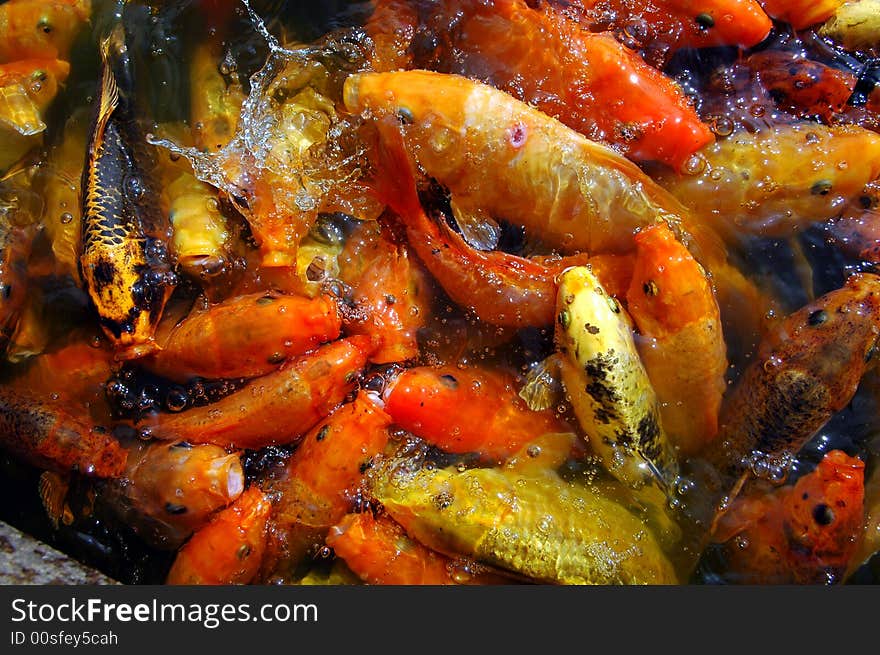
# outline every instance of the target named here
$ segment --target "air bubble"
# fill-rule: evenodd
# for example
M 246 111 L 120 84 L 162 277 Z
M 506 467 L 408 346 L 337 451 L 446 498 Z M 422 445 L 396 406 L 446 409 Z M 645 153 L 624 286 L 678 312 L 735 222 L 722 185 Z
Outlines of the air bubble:
M 730 118 L 724 117 L 716 117 L 710 124 L 710 128 L 714 134 L 720 137 L 726 137 L 733 133 L 734 127 L 734 123 Z
M 699 154 L 694 154 L 685 162 L 682 169 L 685 174 L 692 175 L 698 175 L 705 170 L 706 164 L 706 159 Z
M 186 408 L 189 400 L 189 397 L 186 391 L 180 387 L 174 387 L 167 392 L 165 400 L 165 405 L 168 410 L 174 412 L 179 412 Z

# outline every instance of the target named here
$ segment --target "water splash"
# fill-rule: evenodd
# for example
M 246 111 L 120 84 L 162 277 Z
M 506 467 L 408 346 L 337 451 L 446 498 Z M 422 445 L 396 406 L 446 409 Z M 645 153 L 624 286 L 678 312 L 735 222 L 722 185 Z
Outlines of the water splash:
M 342 81 L 349 73 L 364 70 L 368 64 L 366 48 L 355 30 L 332 33 L 317 43 L 291 47 L 283 46 L 268 30 L 259 15 L 243 0 L 243 4 L 255 30 L 267 44 L 269 52 L 265 63 L 250 79 L 250 92 L 242 104 L 236 130 L 230 141 L 216 152 L 210 153 L 178 143 L 173 139 L 148 135 L 148 142 L 189 160 L 196 178 L 222 191 L 249 221 L 256 238 L 264 244 L 264 251 L 285 251 L 276 261 L 289 261 L 310 225 L 321 211 L 349 210 L 356 216 L 361 209 L 366 215 L 357 217 L 374 218 L 378 213 L 362 195 L 340 192 L 357 184 L 368 164 L 363 141 L 359 136 L 360 120 L 337 111 L 341 104 Z

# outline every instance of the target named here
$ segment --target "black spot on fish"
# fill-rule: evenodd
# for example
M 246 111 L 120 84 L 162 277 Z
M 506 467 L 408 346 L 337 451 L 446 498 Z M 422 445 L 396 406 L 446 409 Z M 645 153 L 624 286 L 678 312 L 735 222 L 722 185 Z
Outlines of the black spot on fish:
M 175 515 L 179 515 L 184 514 L 188 511 L 186 506 L 168 502 L 165 506 L 165 511 L 170 514 Z
M 93 271 L 94 280 L 99 288 L 112 284 L 116 275 L 116 269 L 114 263 L 107 261 L 101 261 L 94 266 Z
M 321 428 L 321 429 L 316 436 L 316 441 L 319 442 L 324 440 L 329 432 L 330 428 L 329 424 Z
M 585 390 L 599 405 L 602 411 L 597 411 L 597 420 L 601 416 L 604 422 L 618 418 L 618 413 L 615 406 L 622 401 L 620 396 L 609 383 L 609 381 L 615 360 L 611 353 L 601 353 L 588 361 L 583 369 L 590 380 Z
M 638 426 L 639 448 L 640 452 L 647 458 L 653 460 L 657 458 L 660 454 L 660 427 L 656 415 L 650 413 L 641 419 Z

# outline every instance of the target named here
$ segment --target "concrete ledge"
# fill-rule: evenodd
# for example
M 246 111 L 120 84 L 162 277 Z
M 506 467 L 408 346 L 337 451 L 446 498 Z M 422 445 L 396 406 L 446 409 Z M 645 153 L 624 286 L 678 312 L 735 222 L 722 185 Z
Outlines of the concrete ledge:
M 5 523 L 0 522 L 0 584 L 7 585 L 23 584 L 38 585 L 91 585 L 118 584 L 116 581 L 96 571 Z

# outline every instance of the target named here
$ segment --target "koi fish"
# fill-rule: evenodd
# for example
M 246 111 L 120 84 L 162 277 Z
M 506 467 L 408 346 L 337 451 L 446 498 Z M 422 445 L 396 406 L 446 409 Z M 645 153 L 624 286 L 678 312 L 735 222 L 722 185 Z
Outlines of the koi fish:
M 46 111 L 54 99 L 69 73 L 70 66 L 67 62 L 51 59 L 29 59 L 0 65 L 0 172 L 7 172 L 29 152 L 42 143 L 46 125 L 43 119 Z
M 778 20 L 788 23 L 796 30 L 802 30 L 826 21 L 833 16 L 842 5 L 846 3 L 846 0 L 760 0 L 761 4 L 768 15 Z
M 856 550 L 863 523 L 864 483 L 864 464 L 858 459 L 835 449 L 826 454 L 814 471 L 798 479 L 796 483 L 763 494 L 739 497 L 721 519 L 712 538 L 715 543 L 724 544 L 725 579 L 742 584 L 827 584 L 838 582 Z
M 190 101 L 193 132 L 197 147 L 207 152 L 216 152 L 226 147 L 235 135 L 245 96 L 240 84 L 234 78 L 228 82 L 220 72 L 220 63 L 214 54 L 216 50 L 210 43 L 202 43 L 195 48 L 190 63 L 191 97 Z
M 268 521 L 271 504 L 270 499 L 253 485 L 246 491 L 229 507 L 221 511 L 204 527 L 197 531 L 179 551 L 166 578 L 166 585 L 219 585 L 248 584 L 258 573 L 268 534 Z
M 347 403 L 309 431 L 288 462 L 283 472 L 274 479 L 266 481 L 265 488 L 277 497 L 272 514 L 273 528 L 262 576 L 269 580 L 287 579 L 307 555 L 322 544 L 329 529 L 354 508 L 354 502 L 366 472 L 383 451 L 388 440 L 388 429 L 392 420 L 384 411 L 360 393 L 353 402 Z
M 505 577 L 484 573 L 480 566 L 461 559 L 456 560 L 435 552 L 408 537 L 402 528 L 386 515 L 375 516 L 371 513 L 347 514 L 329 533 L 326 542 L 354 573 L 368 584 L 397 585 L 435 585 L 504 583 Z
M 68 60 L 73 42 L 84 23 L 89 19 L 91 11 L 90 0 L 9 0 L 0 6 L 0 63 L 38 57 Z
M 572 267 L 560 277 L 557 307 L 556 340 L 560 354 L 561 378 L 579 423 L 593 450 L 602 460 L 608 471 L 617 479 L 633 488 L 656 487 L 664 491 L 673 484 L 678 475 L 677 459 L 661 423 L 659 402 L 635 345 L 631 320 L 616 299 L 610 297 L 588 267 Z
M 274 372 L 256 379 L 217 402 L 171 415 L 162 414 L 139 425 L 154 437 L 167 440 L 184 440 L 191 443 L 212 443 L 222 446 L 255 449 L 274 444 L 291 444 L 340 405 L 355 386 L 358 376 L 365 365 L 372 347 L 369 338 L 357 335 L 328 344 Z
M 198 180 L 190 172 L 184 172 L 165 189 L 169 197 L 169 218 L 172 228 L 171 249 L 175 259 L 183 270 L 192 277 L 199 280 L 223 270 L 230 257 L 229 249 L 231 236 L 225 217 L 221 213 L 216 189 Z
M 659 224 L 645 229 L 635 236 L 637 251 L 632 281 L 627 293 L 627 309 L 639 331 L 638 350 L 659 402 L 662 425 L 676 449 L 683 455 L 692 455 L 717 435 L 718 415 L 726 385 L 725 377 L 728 365 L 719 309 L 710 280 L 702 268 L 668 228 Z
M 139 131 L 129 95 L 131 89 L 118 87 L 118 82 L 129 84 L 124 30 L 119 25 L 101 45 L 103 67 L 97 112 L 88 148 L 82 183 L 83 199 L 80 268 L 82 279 L 97 312 L 100 324 L 117 349 L 117 358 L 124 359 L 140 357 L 158 348 L 152 335 L 176 283 L 166 245 L 170 232 L 167 216 L 155 202 L 159 195 L 152 179 L 152 164 L 149 160 L 144 137 Z
M 7 450 L 35 466 L 63 473 L 76 472 L 84 475 L 105 478 L 118 477 L 124 472 L 127 453 L 105 427 L 92 425 L 71 414 L 60 406 L 31 393 L 4 385 L 0 389 L 0 439 Z
M 839 5 L 835 8 L 833 13 L 819 29 L 817 34 L 831 39 L 849 50 L 868 50 L 876 47 L 880 40 L 880 20 L 878 20 L 878 11 L 880 7 L 878 0 L 853 0 L 845 3 L 839 0 L 825 0 L 818 6 L 827 6 L 833 3 Z
M 203 527 L 217 511 L 226 507 L 240 497 L 244 489 L 245 481 L 239 452 L 228 453 L 224 448 L 208 444 L 191 444 L 187 442 L 153 442 L 149 444 L 136 443 L 129 448 L 124 475 L 105 490 L 101 496 L 115 513 L 142 538 L 155 547 L 164 550 L 175 550 L 197 530 Z
M 353 334 L 369 334 L 378 345 L 371 357 L 373 363 L 388 363 L 413 359 L 419 355 L 418 330 L 425 325 L 430 315 L 430 283 L 427 276 L 412 255 L 410 246 L 399 239 L 395 239 L 392 231 L 373 221 L 362 223 L 347 241 L 338 259 L 339 278 L 351 285 L 353 302 L 363 315 L 363 320 L 348 321 L 347 330 Z
M 0 215 L 0 354 L 5 352 L 15 332 L 28 297 L 28 287 L 27 264 L 37 232 L 35 225 L 18 226 L 13 224 L 8 216 Z
M 407 156 L 400 131 L 386 119 L 376 125 L 382 137 L 377 145 L 379 165 L 383 172 L 375 180 L 376 191 L 380 198 L 397 212 L 410 244 L 426 267 L 453 300 L 464 306 L 485 322 L 504 327 L 546 326 L 552 323 L 555 309 L 556 275 L 574 262 L 573 257 L 561 258 L 543 263 L 497 251 L 486 252 L 475 249 L 460 235 L 451 230 L 443 221 L 433 221 L 427 217 L 417 194 L 415 174 Z
M 344 85 L 345 107 L 353 113 L 367 112 L 376 121 L 388 115 L 403 120 L 402 133 L 408 150 L 426 173 L 448 188 L 462 215 L 502 216 L 565 253 L 627 252 L 633 249 L 632 235 L 639 229 L 662 220 L 678 225 L 687 211 L 632 162 L 499 90 L 459 76 L 417 70 L 349 75 Z
M 175 326 L 161 344 L 161 350 L 143 359 L 144 368 L 176 382 L 185 382 L 194 377 L 225 379 L 258 377 L 274 371 L 287 360 L 314 350 L 323 344 L 334 340 L 340 335 L 341 321 L 335 300 L 325 295 L 311 299 L 293 295 L 264 292 L 230 298 L 200 311 L 194 311 Z
M 832 416 L 850 402 L 872 358 L 880 332 L 880 277 L 868 273 L 851 276 L 843 287 L 828 293 L 790 315 L 762 341 L 753 362 L 743 373 L 723 403 L 719 423 L 719 436 L 701 455 L 720 471 L 726 492 L 735 480 L 752 466 L 755 460 L 772 461 L 795 455 Z
M 844 71 L 793 54 L 776 51 L 762 51 L 751 55 L 743 62 L 752 69 L 754 75 L 780 107 L 800 117 L 818 116 L 826 123 L 830 123 L 834 114 L 843 111 L 857 84 L 857 75 Z
M 403 527 L 408 535 L 428 547 L 451 557 L 463 555 L 484 564 L 545 583 L 572 584 L 675 584 L 676 575 L 653 535 L 640 520 L 620 505 L 603 497 L 589 487 L 568 484 L 552 473 L 530 475 L 501 468 L 480 468 L 464 470 L 418 467 L 411 457 L 385 459 L 370 475 L 370 491 L 389 515 Z
M 427 34 L 434 34 L 442 52 L 432 53 L 420 64 L 445 73 L 454 73 L 486 82 L 533 106 L 594 141 L 610 144 L 637 161 L 658 160 L 677 168 L 697 150 L 714 140 L 710 128 L 702 122 L 679 86 L 609 34 L 592 33 L 546 2 L 538 6 L 524 0 L 458 0 L 434 5 L 427 18 Z M 378 20 L 371 24 L 375 31 Z
M 513 377 L 500 370 L 474 366 L 463 369 L 455 366 L 430 367 L 424 366 L 406 369 L 390 383 L 384 393 L 385 410 L 398 426 L 424 439 L 432 445 L 450 453 L 478 453 L 486 461 L 502 461 L 545 434 L 570 432 L 571 428 L 551 410 L 531 411 L 517 394 L 517 387 Z
M 700 218 L 714 225 L 721 234 L 753 233 L 769 236 L 787 236 L 812 223 L 832 218 L 871 181 L 880 176 L 880 135 L 856 126 L 825 126 L 811 121 L 791 125 L 779 126 L 754 133 L 740 132 L 718 141 L 696 155 L 701 158 L 696 174 L 659 174 L 657 180 Z
M 53 59 L 26 59 L 7 64 L 0 64 L 0 124 L 7 128 L 13 128 L 19 135 L 30 136 L 44 132 L 46 125 L 42 119 L 49 106 L 55 98 L 61 85 L 65 82 L 69 74 L 70 66 L 67 62 Z
M 644 27 L 630 30 L 626 36 L 653 50 L 660 47 L 664 60 L 679 48 L 699 48 L 723 46 L 738 46 L 745 49 L 756 45 L 767 37 L 772 27 L 772 22 L 757 0 L 713 0 L 696 2 L 692 0 L 652 0 L 629 3 L 623 0 L 555 0 L 565 14 L 570 15 L 583 24 L 595 28 L 624 30 L 635 21 L 640 21 Z

